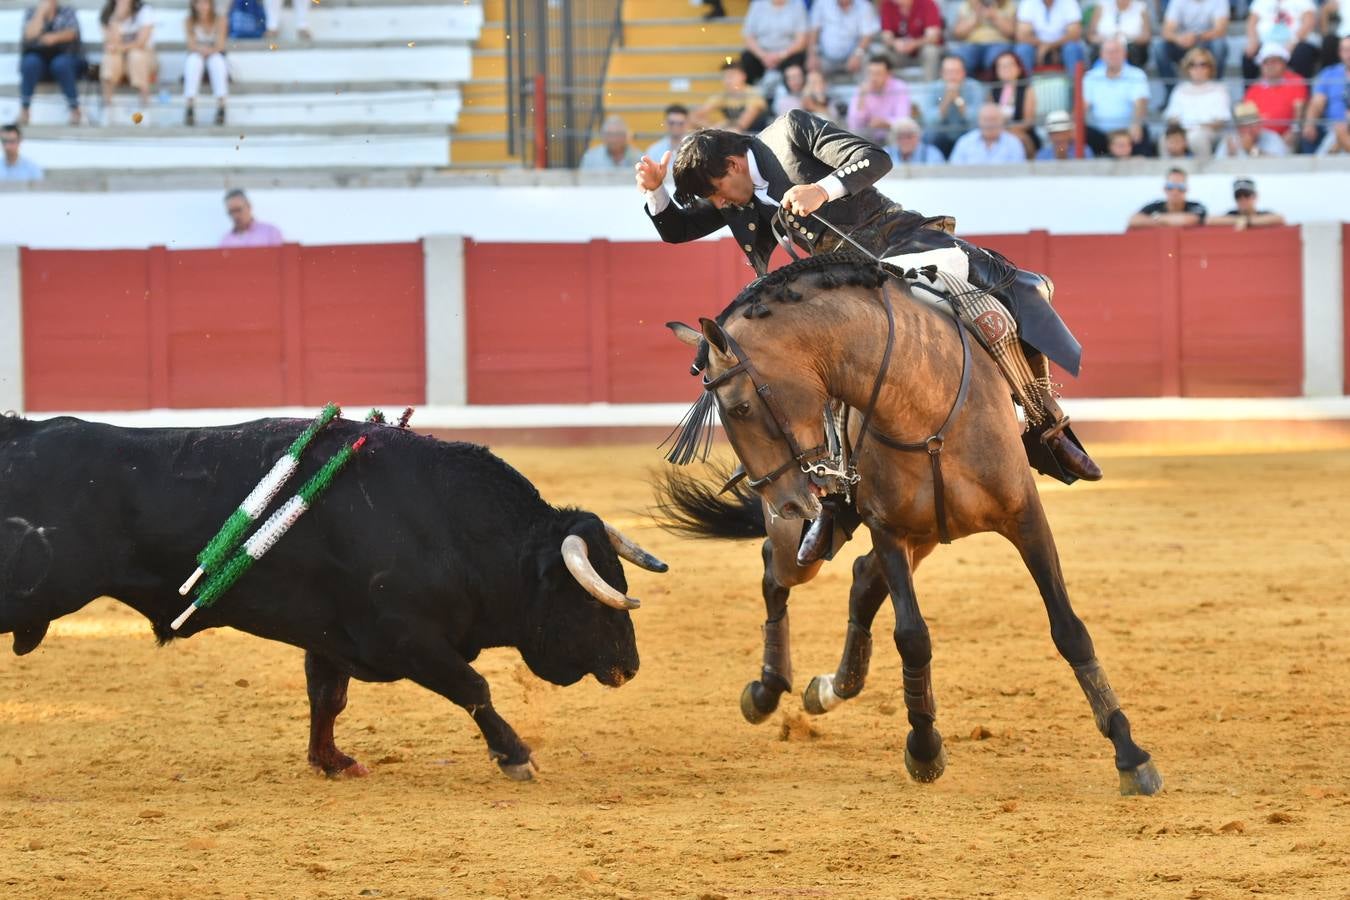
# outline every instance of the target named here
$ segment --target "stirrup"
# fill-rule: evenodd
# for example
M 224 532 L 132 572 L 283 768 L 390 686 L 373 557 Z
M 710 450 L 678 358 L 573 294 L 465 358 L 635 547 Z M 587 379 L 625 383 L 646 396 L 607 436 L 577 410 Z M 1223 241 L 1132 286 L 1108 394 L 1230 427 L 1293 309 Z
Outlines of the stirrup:
M 1072 484 L 1079 480 L 1078 476 L 1066 470 L 1061 464 L 1048 445 L 1049 439 L 1061 433 L 1086 454 L 1086 450 L 1069 426 L 1069 418 L 1065 416 L 1055 421 L 1047 420 L 1038 426 L 1030 427 L 1021 435 L 1030 465 L 1041 474 L 1050 476 L 1066 484 Z

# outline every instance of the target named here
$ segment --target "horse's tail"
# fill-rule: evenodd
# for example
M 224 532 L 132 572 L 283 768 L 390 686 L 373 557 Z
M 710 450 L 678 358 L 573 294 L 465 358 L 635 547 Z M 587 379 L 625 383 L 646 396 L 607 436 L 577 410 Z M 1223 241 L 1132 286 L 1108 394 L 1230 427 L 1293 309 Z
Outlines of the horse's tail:
M 723 493 L 718 490 L 730 477 L 731 473 L 724 468 L 710 467 L 711 478 L 701 480 L 678 469 L 669 468 L 660 475 L 654 487 L 656 498 L 655 518 L 659 526 L 669 531 L 699 538 L 719 538 L 742 539 L 764 537 L 767 533 L 761 501 L 741 481 Z

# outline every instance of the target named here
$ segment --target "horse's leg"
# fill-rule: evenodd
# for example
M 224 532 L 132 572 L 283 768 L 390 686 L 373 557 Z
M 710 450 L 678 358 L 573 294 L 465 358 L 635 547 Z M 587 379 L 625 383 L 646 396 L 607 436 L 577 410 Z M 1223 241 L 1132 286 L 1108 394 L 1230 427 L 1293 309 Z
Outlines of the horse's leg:
M 1091 638 L 1084 624 L 1073 611 L 1064 582 L 1055 543 L 1038 496 L 1033 493 L 1011 532 L 1005 535 L 1016 546 L 1037 584 L 1050 620 L 1052 638 L 1059 652 L 1070 664 L 1089 702 L 1097 727 L 1113 744 L 1122 795 L 1155 794 L 1163 788 L 1163 779 L 1146 752 L 1133 741 L 1128 721 L 1096 657 Z
M 891 596 L 896 620 L 894 639 L 901 657 L 905 703 L 911 730 L 906 741 L 905 764 L 911 777 L 920 782 L 936 781 L 945 771 L 946 755 L 941 736 L 935 727 L 936 706 L 931 683 L 931 644 L 928 630 L 918 607 L 912 580 L 913 556 L 920 556 L 900 538 L 875 528 L 872 533 L 875 554 Z
M 789 624 L 787 610 L 789 587 L 775 577 L 775 552 L 773 535 L 763 542 L 762 555 L 764 564 L 762 591 L 766 612 L 766 620 L 763 626 L 763 660 L 760 678 L 747 684 L 740 698 L 741 711 L 746 720 L 754 725 L 763 722 L 776 710 L 782 693 L 791 690 L 792 679 Z

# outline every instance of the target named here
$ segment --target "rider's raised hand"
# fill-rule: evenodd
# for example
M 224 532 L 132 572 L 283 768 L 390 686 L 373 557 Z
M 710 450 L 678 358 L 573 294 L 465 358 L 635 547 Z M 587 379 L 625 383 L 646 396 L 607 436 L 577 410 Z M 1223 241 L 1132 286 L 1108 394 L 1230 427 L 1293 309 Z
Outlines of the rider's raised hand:
M 636 182 L 639 190 L 645 192 L 655 190 L 662 185 L 665 180 L 672 151 L 667 150 L 662 156 L 660 162 L 655 162 L 648 156 L 644 155 L 635 166 L 636 172 Z

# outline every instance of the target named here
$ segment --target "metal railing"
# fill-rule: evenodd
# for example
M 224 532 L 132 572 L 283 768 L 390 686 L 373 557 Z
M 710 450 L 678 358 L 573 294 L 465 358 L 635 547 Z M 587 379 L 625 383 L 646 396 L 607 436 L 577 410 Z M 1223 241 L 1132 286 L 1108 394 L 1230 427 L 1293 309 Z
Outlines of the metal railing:
M 508 132 L 508 151 L 526 165 L 537 167 L 576 167 L 593 133 L 598 131 L 604 114 L 602 93 L 610 54 L 622 37 L 621 0 L 506 0 Z

